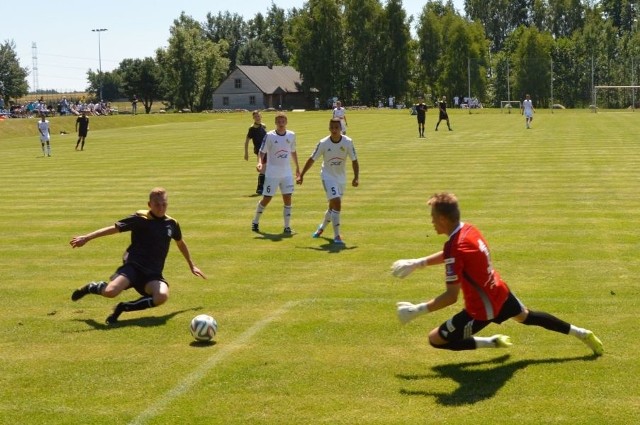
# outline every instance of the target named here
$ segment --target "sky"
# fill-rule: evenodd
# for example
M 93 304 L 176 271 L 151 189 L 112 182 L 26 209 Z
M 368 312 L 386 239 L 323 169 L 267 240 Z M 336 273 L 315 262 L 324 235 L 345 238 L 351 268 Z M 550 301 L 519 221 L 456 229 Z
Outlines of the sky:
M 27 67 L 30 73 L 27 79 L 30 89 L 53 90 L 60 92 L 84 91 L 88 85 L 86 74 L 88 70 L 108 72 L 116 68 L 123 59 L 153 57 L 157 48 L 166 47 L 170 28 L 183 11 L 199 22 L 205 22 L 207 13 L 228 12 L 241 15 L 246 22 L 258 13 L 266 14 L 272 3 L 286 11 L 293 8 L 301 8 L 307 0 L 239 0 L 229 3 L 220 0 L 208 1 L 201 0 L 109 1 L 92 2 L 73 0 L 34 3 L 27 1 L 15 1 L 3 9 L 3 19 L 0 28 L 0 43 L 13 40 L 21 67 Z M 403 0 L 403 6 L 407 14 L 417 18 L 427 0 Z M 454 0 L 454 6 L 463 13 L 464 0 Z M 36 59 L 37 73 L 33 73 L 35 55 Z M 102 32 L 93 32 L 92 29 L 107 29 Z

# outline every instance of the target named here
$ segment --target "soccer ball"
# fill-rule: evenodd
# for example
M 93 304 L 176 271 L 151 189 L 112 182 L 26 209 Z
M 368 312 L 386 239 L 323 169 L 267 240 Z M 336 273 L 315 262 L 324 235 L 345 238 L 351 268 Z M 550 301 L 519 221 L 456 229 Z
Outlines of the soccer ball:
M 190 325 L 190 331 L 193 337 L 198 341 L 204 342 L 211 341 L 215 336 L 217 332 L 218 326 L 217 321 L 212 317 L 208 315 L 204 314 L 200 314 L 192 319 Z

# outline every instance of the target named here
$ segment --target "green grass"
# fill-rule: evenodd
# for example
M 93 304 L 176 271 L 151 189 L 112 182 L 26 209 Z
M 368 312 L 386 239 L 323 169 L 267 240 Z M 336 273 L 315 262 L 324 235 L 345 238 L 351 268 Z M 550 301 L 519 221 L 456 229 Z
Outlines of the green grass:
M 316 165 L 294 195 L 293 225 L 299 234 L 282 239 L 282 200 L 274 198 L 260 222 L 265 238 L 249 231 L 256 202 L 254 162 L 241 159 L 250 114 L 187 114 L 93 117 L 85 152 L 75 152 L 74 118 L 51 118 L 53 158 L 42 158 L 34 120 L 0 121 L 0 209 L 6 227 L 0 257 L 0 424 L 405 424 L 409 423 L 490 424 L 630 424 L 640 415 L 637 350 L 637 314 L 640 296 L 637 223 L 640 219 L 638 121 L 635 113 L 538 112 L 530 131 L 519 114 L 451 112 L 453 131 L 433 132 L 434 112 L 427 113 L 427 139 L 417 139 L 415 119 L 405 111 L 349 111 L 349 135 L 355 139 L 361 167 L 360 188 L 347 187 L 341 223 L 348 249 L 336 250 L 327 240 L 310 238 L 326 207 Z M 440 250 L 445 239 L 433 232 L 425 202 L 430 193 L 445 190 L 459 194 L 464 220 L 475 223 L 489 240 L 495 265 L 520 299 L 532 309 L 551 312 L 566 320 L 593 330 L 605 343 L 606 355 L 595 360 L 577 339 L 510 322 L 489 328 L 480 334 L 507 333 L 515 343 L 511 349 L 448 352 L 431 349 L 426 338 L 428 331 L 458 311 L 462 304 L 434 313 L 401 327 L 395 318 L 395 301 L 419 301 L 439 294 L 444 288 L 442 268 L 423 270 L 402 281 L 391 278 L 387 268 L 395 259 L 419 257 Z M 128 243 L 128 235 L 111 235 L 74 250 L 67 245 L 72 236 L 97 229 L 146 206 L 148 190 L 159 185 L 169 189 L 169 214 L 177 218 L 196 262 L 210 279 L 204 281 L 192 276 L 177 249 L 172 247 L 164 273 L 171 285 L 171 300 L 160 308 L 122 315 L 122 326 L 110 330 L 101 325 L 116 301 L 89 296 L 75 304 L 68 299 L 73 289 L 91 280 L 109 277 Z M 289 126 L 297 135 L 301 166 L 329 126 L 327 112 L 289 113 Z M 215 346 L 193 345 L 187 328 L 191 318 L 200 312 L 213 315 L 221 325 Z M 273 114 L 265 113 L 265 122 L 272 128 Z M 119 299 L 134 298 L 130 290 Z

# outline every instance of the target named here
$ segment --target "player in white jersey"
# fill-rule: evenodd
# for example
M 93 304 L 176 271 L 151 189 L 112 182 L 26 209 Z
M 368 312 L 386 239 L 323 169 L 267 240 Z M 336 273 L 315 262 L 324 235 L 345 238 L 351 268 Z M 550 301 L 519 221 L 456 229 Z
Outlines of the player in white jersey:
M 304 176 L 317 159 L 322 158 L 321 178 L 329 205 L 322 222 L 312 236 L 317 239 L 323 232 L 326 226 L 331 222 L 334 230 L 334 243 L 343 245 L 340 228 L 341 199 L 344 193 L 346 182 L 346 164 L 347 158 L 351 159 L 354 175 L 351 186 L 357 187 L 359 183 L 359 165 L 352 139 L 341 134 L 341 123 L 339 119 L 331 118 L 329 125 L 330 135 L 320 140 L 312 154 L 305 164 L 297 180 L 297 184 L 302 184 Z
M 46 120 L 45 114 L 41 112 L 41 119 L 38 123 L 38 128 L 40 136 L 41 148 L 42 148 L 43 156 L 51 156 L 50 137 L 50 124 L 48 120 Z
M 346 110 L 342 105 L 340 101 L 336 101 L 336 106 L 333 111 L 333 118 L 339 119 L 340 121 L 341 127 L 341 131 L 343 135 L 346 135 L 347 129 Z
M 266 165 L 264 188 L 262 192 L 263 198 L 258 202 L 254 218 L 252 222 L 252 231 L 259 232 L 259 221 L 263 212 L 279 188 L 282 194 L 284 205 L 283 211 L 284 223 L 284 234 L 289 235 L 293 234 L 290 224 L 292 205 L 292 194 L 294 190 L 294 181 L 291 168 L 290 160 L 293 159 L 296 167 L 296 179 L 300 174 L 296 148 L 296 140 L 295 133 L 286 129 L 287 123 L 287 115 L 281 112 L 275 116 L 276 129 L 267 133 L 259 151 L 257 169 L 260 173 Z M 266 157 L 267 164 L 264 163 Z
M 535 111 L 534 107 L 529 94 L 526 94 L 526 97 L 522 104 L 521 109 L 521 115 L 524 115 L 525 117 L 526 128 L 529 129 L 531 125 L 531 123 L 533 119 L 533 115 Z

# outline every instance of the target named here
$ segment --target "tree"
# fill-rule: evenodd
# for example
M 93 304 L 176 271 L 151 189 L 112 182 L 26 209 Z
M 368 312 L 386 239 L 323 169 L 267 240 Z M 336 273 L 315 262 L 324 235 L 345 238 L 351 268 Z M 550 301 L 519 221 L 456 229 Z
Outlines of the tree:
M 432 3 L 427 3 L 419 19 L 417 31 L 418 37 L 419 64 L 421 79 L 424 80 L 428 91 L 434 95 L 436 92 L 436 82 L 440 73 L 440 64 L 439 60 L 442 48 L 443 25 L 441 19 L 441 17 L 435 9 L 437 6 Z
M 312 88 L 317 90 L 324 100 L 334 95 L 344 99 L 346 82 L 346 72 L 344 60 L 344 44 L 342 10 L 335 0 L 309 0 L 301 11 L 293 18 L 291 31 L 292 35 L 287 41 L 292 54 L 292 63 L 302 75 L 304 92 L 310 93 Z
M 550 97 L 550 78 L 551 48 L 553 41 L 551 37 L 548 33 L 541 33 L 535 28 L 527 28 L 521 27 L 518 45 L 514 54 L 514 64 L 516 91 L 522 99 L 526 93 L 531 94 L 533 100 L 539 105 L 545 105 Z
M 262 65 L 279 64 L 280 60 L 272 46 L 268 46 L 262 40 L 254 39 L 247 42 L 247 43 L 240 47 L 236 60 L 238 65 Z
M 0 47 L 0 92 L 7 100 L 20 98 L 28 93 L 28 86 L 27 77 L 29 73 L 28 69 L 21 67 L 17 56 L 15 44 L 13 40 L 6 40 Z
M 87 78 L 89 85 L 86 89 L 87 92 L 92 94 L 94 100 L 97 101 L 103 100 L 108 101 L 112 101 L 121 97 L 122 95 L 121 89 L 122 85 L 122 81 L 121 77 L 117 71 L 107 72 L 95 72 L 90 69 L 87 72 Z M 102 88 L 102 99 L 100 99 L 101 86 Z
M 350 53 L 347 57 L 347 69 L 355 91 L 354 96 L 360 103 L 367 105 L 377 104 L 376 99 L 393 94 L 380 91 L 382 78 L 382 63 L 385 59 L 384 52 L 387 41 L 383 26 L 382 7 L 378 0 L 346 0 L 345 5 L 345 17 L 346 43 L 347 49 Z
M 122 79 L 122 92 L 131 100 L 135 94 L 138 99 L 142 101 L 145 108 L 145 112 L 149 114 L 154 101 L 161 99 L 163 95 L 161 87 L 161 70 L 159 66 L 153 58 L 148 57 L 142 60 L 140 59 L 126 59 L 121 62 L 118 69 Z
M 178 109 L 203 110 L 210 104 L 213 90 L 227 73 L 229 66 L 229 60 L 223 57 L 223 52 L 227 52 L 228 46 L 224 40 L 218 43 L 212 42 L 206 35 L 199 23 L 182 13 L 170 30 L 169 46 L 165 49 L 158 49 L 156 53 L 156 59 L 162 71 L 163 89 L 169 101 Z
M 502 50 L 506 39 L 515 29 L 521 25 L 530 26 L 532 17 L 529 11 L 533 9 L 533 0 L 465 0 L 465 12 L 470 19 L 481 22 L 485 28 L 485 31 L 491 43 L 491 51 L 495 53 Z
M 284 9 L 279 8 L 272 2 L 271 7 L 267 13 L 265 23 L 265 43 L 273 49 L 278 57 L 280 62 L 285 65 L 288 65 L 291 57 L 291 53 L 288 48 L 286 40 L 290 35 L 290 28 L 289 21 L 285 15 Z
M 384 11 L 384 33 L 388 35 L 389 39 L 384 49 L 384 58 L 382 62 L 382 93 L 386 93 L 397 96 L 402 96 L 407 92 L 410 69 L 410 42 L 411 38 L 409 26 L 405 12 L 402 7 L 402 0 L 389 0 Z
M 204 33 L 208 39 L 215 43 L 219 43 L 224 40 L 229 46 L 227 52 L 231 69 L 235 68 L 237 60 L 237 55 L 241 46 L 247 42 L 248 36 L 247 25 L 239 14 L 230 14 L 228 11 L 224 13 L 220 12 L 215 17 L 210 13 L 207 14 L 204 26 Z

